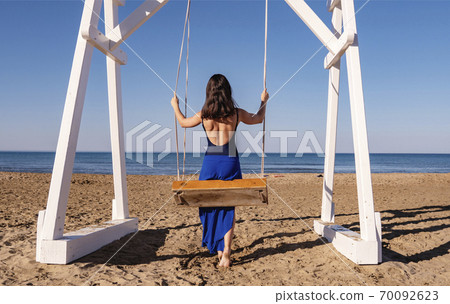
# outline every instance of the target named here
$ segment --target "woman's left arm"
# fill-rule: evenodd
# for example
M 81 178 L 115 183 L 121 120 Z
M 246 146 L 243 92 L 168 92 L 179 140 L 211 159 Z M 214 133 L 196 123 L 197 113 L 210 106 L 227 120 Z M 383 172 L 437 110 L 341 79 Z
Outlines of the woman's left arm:
M 201 122 L 201 112 L 196 113 L 194 116 L 186 118 L 181 112 L 179 108 L 179 101 L 176 95 L 174 93 L 174 96 L 171 101 L 171 104 L 174 110 L 175 114 L 176 117 L 182 128 L 189 128 L 194 127 L 200 124 Z

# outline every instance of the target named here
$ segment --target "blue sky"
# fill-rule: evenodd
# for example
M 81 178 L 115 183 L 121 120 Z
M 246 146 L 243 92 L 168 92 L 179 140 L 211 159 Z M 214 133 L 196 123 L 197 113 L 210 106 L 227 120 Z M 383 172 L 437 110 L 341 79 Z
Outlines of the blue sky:
M 447 59 L 450 48 L 450 1 L 387 1 L 371 0 L 356 16 L 358 29 L 370 151 L 374 153 L 390 152 L 433 153 L 450 153 L 450 63 Z M 0 150 L 43 151 L 55 151 L 73 55 L 83 4 L 81 0 L 66 1 L 0 1 L 0 22 L 3 37 L 0 52 L 2 60 L 0 72 Z M 203 103 L 206 82 L 213 73 L 223 73 L 230 80 L 237 103 L 249 111 L 257 111 L 262 85 L 264 34 L 264 1 L 192 1 L 191 20 L 190 69 L 189 104 L 198 111 Z M 323 69 L 323 59 L 327 52 L 323 47 L 268 105 L 266 129 L 271 130 L 297 130 L 300 137 L 307 130 L 313 130 L 320 142 L 324 147 L 328 76 L 328 71 Z M 321 47 L 321 43 L 283 1 L 274 0 L 269 3 L 268 93 L 274 93 Z M 127 40 L 128 45 L 165 80 L 174 88 L 186 1 L 171 1 Z M 124 125 L 127 131 L 146 119 L 172 129 L 173 113 L 169 103 L 172 93 L 143 63 L 126 45 L 121 48 L 128 53 L 128 63 L 122 70 Z M 110 150 L 105 60 L 103 54 L 96 50 L 93 58 L 78 145 L 78 151 L 106 151 Z M 342 65 L 337 152 L 353 152 L 346 71 L 344 58 Z M 326 24 L 330 26 L 331 15 L 326 9 L 325 0 L 307 2 Z M 119 13 L 121 20 L 142 2 L 129 0 Z M 278 139 L 268 139 L 268 151 L 277 151 Z M 241 126 L 241 130 L 259 131 L 260 126 L 253 127 Z M 295 152 L 299 140 L 293 139 L 289 147 Z M 367 1 L 355 1 L 356 10 Z M 180 95 L 184 89 L 184 77 L 180 81 Z

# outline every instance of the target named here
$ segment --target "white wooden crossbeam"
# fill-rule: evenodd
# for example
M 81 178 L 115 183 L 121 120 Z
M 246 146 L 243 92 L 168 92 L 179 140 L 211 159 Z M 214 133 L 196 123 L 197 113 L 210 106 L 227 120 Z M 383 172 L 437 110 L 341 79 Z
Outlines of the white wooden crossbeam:
M 112 51 L 109 49 L 111 40 L 109 39 L 95 27 L 90 24 L 88 27 L 82 30 L 82 37 L 88 41 L 88 42 L 110 58 L 122 65 L 125 65 L 127 62 L 127 56 L 125 52 L 119 48 Z
M 285 0 L 285 1 L 303 21 L 317 37 L 330 52 L 334 54 L 339 51 L 337 44 L 337 39 L 331 31 L 315 13 L 306 3 L 304 0 Z
M 141 26 L 149 19 L 162 7 L 170 0 L 147 0 L 142 4 L 134 11 L 124 20 L 119 24 L 111 31 L 107 35 L 111 41 L 110 50 L 114 50 L 135 31 Z
M 337 47 L 338 45 L 338 51 L 334 54 L 330 52 L 327 55 L 324 60 L 324 67 L 325 69 L 329 69 L 338 61 L 339 61 L 342 56 L 348 48 L 351 44 L 352 45 L 355 39 L 355 34 L 352 32 L 344 32 L 338 40 Z

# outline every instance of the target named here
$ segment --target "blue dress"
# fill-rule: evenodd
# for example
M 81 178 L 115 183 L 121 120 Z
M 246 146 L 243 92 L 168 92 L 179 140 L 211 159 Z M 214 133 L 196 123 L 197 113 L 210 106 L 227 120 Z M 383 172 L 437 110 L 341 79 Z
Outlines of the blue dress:
M 214 145 L 207 136 L 208 147 L 204 158 L 199 180 L 225 180 L 242 179 L 242 175 L 235 140 L 235 132 L 227 144 L 219 146 Z M 202 243 L 202 247 L 207 247 L 212 254 L 224 250 L 224 235 L 232 228 L 235 211 L 235 207 L 199 207 L 199 214 L 203 228 Z M 237 115 L 235 131 L 239 120 Z M 202 125 L 205 130 L 202 120 Z

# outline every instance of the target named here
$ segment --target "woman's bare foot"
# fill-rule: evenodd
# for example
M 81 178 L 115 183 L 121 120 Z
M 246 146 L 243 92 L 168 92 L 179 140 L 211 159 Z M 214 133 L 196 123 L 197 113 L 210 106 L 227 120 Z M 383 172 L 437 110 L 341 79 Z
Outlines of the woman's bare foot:
M 223 253 L 222 257 L 219 264 L 219 267 L 229 268 L 231 265 L 231 249 L 225 249 Z
M 221 258 L 218 266 L 221 267 L 225 268 L 229 268 L 231 265 L 231 245 L 233 237 L 234 230 L 235 224 L 235 216 L 233 219 L 233 224 L 231 229 L 225 234 L 224 239 L 224 249 L 222 254 L 222 258 Z
M 223 252 L 222 251 L 218 251 L 218 255 L 219 263 L 221 261 L 223 254 Z

